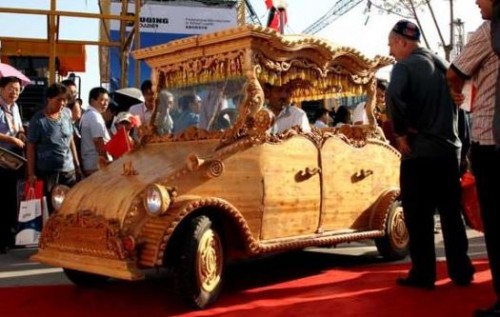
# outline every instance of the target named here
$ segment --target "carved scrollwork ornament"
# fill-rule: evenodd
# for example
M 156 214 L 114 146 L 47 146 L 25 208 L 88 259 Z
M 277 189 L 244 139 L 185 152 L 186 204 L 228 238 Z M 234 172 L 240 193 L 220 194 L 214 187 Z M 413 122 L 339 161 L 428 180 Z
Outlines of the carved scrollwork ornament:
M 244 88 L 244 97 L 242 102 L 240 105 L 240 114 L 238 120 L 231 129 L 227 130 L 221 140 L 221 144 L 219 147 L 225 146 L 237 140 L 249 135 L 252 135 L 259 131 L 261 126 L 256 120 L 257 114 L 262 111 L 264 100 L 264 93 L 262 88 L 258 79 L 258 75 L 262 70 L 261 66 L 257 65 L 253 67 L 253 71 L 247 73 L 248 80 Z
M 218 160 L 212 160 L 207 164 L 208 166 L 206 173 L 206 176 L 210 178 L 214 178 L 218 177 L 222 175 L 224 171 L 224 165 L 222 161 Z
M 256 115 L 254 119 L 254 130 L 257 132 L 261 133 L 265 133 L 274 123 L 275 116 L 269 111 L 264 109 L 261 109 Z

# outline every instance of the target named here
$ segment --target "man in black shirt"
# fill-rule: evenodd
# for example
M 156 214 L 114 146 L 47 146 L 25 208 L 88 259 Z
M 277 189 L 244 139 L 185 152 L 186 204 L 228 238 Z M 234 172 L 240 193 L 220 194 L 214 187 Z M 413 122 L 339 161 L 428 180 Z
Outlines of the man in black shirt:
M 473 278 L 474 269 L 467 254 L 468 244 L 464 224 L 461 217 L 460 206 L 459 158 L 461 145 L 457 131 L 458 110 L 451 98 L 446 79 L 447 64 L 428 50 L 419 46 L 420 30 L 413 22 L 402 20 L 397 23 L 389 34 L 390 53 L 397 61 L 392 71 L 391 78 L 386 94 L 386 102 L 396 137 L 396 146 L 402 154 L 400 173 L 401 196 L 405 219 L 410 238 L 410 254 L 413 263 L 408 276 L 397 280 L 399 285 L 433 290 L 436 277 L 434 233 L 434 213 L 437 208 L 440 216 L 449 276 L 458 285 L 469 285 Z

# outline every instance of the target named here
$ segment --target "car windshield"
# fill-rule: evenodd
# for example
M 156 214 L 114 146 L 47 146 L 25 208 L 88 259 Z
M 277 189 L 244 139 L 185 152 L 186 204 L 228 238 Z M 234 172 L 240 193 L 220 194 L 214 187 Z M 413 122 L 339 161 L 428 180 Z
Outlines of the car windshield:
M 154 123 L 156 133 L 160 135 L 165 135 L 171 133 L 178 135 L 182 133 L 191 127 L 202 129 L 209 131 L 219 131 L 226 130 L 234 124 L 238 115 L 238 108 L 243 96 L 243 87 L 246 80 L 243 78 L 224 81 L 202 84 L 179 88 L 163 88 L 158 91 L 157 108 Z

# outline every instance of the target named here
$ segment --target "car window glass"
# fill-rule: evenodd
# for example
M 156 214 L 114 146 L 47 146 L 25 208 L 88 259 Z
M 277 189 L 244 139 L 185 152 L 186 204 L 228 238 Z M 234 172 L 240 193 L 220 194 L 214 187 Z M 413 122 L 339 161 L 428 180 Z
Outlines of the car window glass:
M 181 88 L 163 89 L 159 92 L 158 104 L 156 114 L 155 126 L 157 134 L 165 134 L 172 133 L 177 135 L 183 132 L 190 127 L 194 127 L 210 131 L 219 131 L 229 129 L 235 122 L 238 115 L 238 108 L 243 96 L 244 79 L 226 80 L 228 81 L 196 85 Z M 161 95 L 168 92 L 172 97 L 165 97 Z M 170 103 L 166 101 L 168 98 L 173 99 Z

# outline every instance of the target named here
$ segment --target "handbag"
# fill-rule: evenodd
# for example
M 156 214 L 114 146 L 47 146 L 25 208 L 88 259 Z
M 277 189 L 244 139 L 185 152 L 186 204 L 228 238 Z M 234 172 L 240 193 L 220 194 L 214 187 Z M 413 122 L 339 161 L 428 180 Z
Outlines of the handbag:
M 41 200 L 38 198 L 34 198 L 34 196 L 30 196 L 24 200 L 21 201 L 19 209 L 18 217 L 18 221 L 22 223 L 23 223 L 34 220 L 37 217 L 41 216 L 42 212 Z
M 462 202 L 463 212 L 466 224 L 471 228 L 480 232 L 484 232 L 483 222 L 482 221 L 479 203 L 477 194 L 475 178 L 471 171 L 466 171 L 463 175 L 461 179 L 462 195 Z
M 44 197 L 40 197 L 43 195 L 42 187 L 43 189 L 43 181 L 37 181 L 35 185 L 31 187 L 29 183 L 25 183 L 25 194 L 20 203 L 18 217 L 18 232 L 15 238 L 15 244 L 20 246 L 25 245 L 35 245 L 39 243 L 39 238 L 43 223 L 43 205 Z

